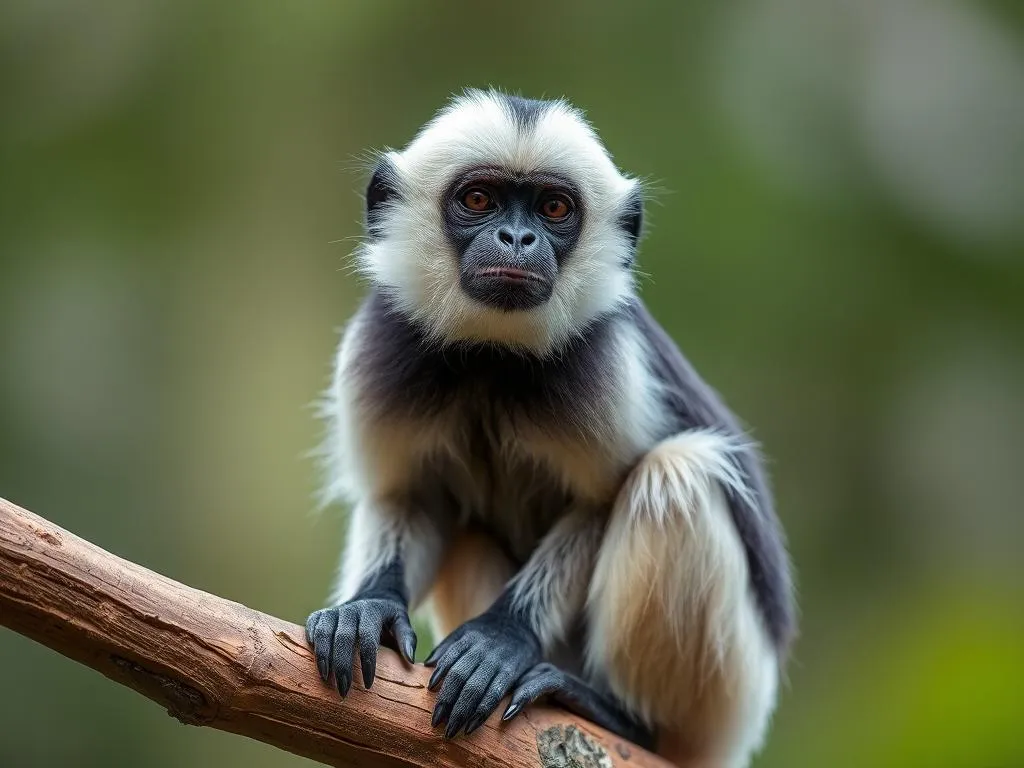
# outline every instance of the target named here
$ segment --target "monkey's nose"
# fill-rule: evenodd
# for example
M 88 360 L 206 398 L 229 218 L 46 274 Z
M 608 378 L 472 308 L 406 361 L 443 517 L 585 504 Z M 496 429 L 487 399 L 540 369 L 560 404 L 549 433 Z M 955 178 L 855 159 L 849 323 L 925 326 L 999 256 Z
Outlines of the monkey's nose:
M 499 245 L 506 249 L 512 250 L 516 252 L 527 251 L 534 245 L 537 240 L 536 234 L 531 230 L 527 228 L 519 228 L 501 227 L 496 230 L 495 238 Z

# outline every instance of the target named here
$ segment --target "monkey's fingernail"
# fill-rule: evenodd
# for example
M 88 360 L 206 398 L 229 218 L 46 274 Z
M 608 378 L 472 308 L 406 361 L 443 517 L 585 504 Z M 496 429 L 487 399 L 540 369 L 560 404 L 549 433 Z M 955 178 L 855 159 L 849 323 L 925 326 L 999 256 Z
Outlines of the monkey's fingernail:
M 456 722 L 452 722 L 450 721 L 447 727 L 444 735 L 445 739 L 450 739 L 454 738 L 457 734 L 459 730 L 459 724 Z
M 435 708 L 432 718 L 431 723 L 431 728 L 436 728 L 440 724 L 443 719 L 443 707 L 439 705 Z
M 416 643 L 414 638 L 406 638 L 406 639 L 403 645 L 403 654 L 405 658 L 410 664 L 414 663 L 415 653 L 415 647 Z
M 480 727 L 487 719 L 486 715 L 476 715 L 467 725 L 465 731 L 466 735 L 470 734 Z
M 343 698 L 347 696 L 351 683 L 350 675 L 343 673 L 337 678 L 338 689 L 340 694 Z
M 441 668 L 436 668 L 432 674 L 428 682 L 428 689 L 433 690 L 441 680 L 443 676 Z
M 425 660 L 424 663 L 425 666 L 432 666 L 437 663 L 437 658 L 440 654 L 440 646 L 434 648 Z
M 507 721 L 514 717 L 522 709 L 522 705 L 518 703 L 512 703 L 508 708 L 502 717 L 502 721 Z
M 317 660 L 318 671 L 321 678 L 325 683 L 329 680 L 330 670 L 328 660 L 326 657 L 318 657 Z

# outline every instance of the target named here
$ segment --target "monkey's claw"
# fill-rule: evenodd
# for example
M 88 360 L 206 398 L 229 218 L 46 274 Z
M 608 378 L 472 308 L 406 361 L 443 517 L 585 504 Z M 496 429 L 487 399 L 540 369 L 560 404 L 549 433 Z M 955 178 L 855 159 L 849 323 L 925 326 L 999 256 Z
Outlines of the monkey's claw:
M 320 676 L 327 683 L 333 673 L 338 690 L 342 697 L 347 696 L 353 679 L 354 654 L 359 653 L 364 688 L 369 689 L 374 681 L 377 652 L 383 640 L 402 655 L 408 663 L 413 663 L 416 641 L 416 637 L 408 617 L 407 608 L 400 600 L 388 597 L 370 597 L 356 599 L 337 607 L 324 609 L 311 614 L 306 623 L 307 640 L 313 647 Z
M 432 719 L 432 726 L 436 727 L 447 720 L 445 738 L 452 738 L 464 729 L 467 734 L 480 727 L 512 688 L 517 679 L 540 660 L 540 643 L 532 630 L 506 614 L 485 614 L 462 625 L 437 646 L 424 663 L 428 666 L 436 666 L 427 686 L 434 691 L 440 686 Z
M 518 681 L 508 707 L 502 717 L 503 722 L 512 719 L 525 707 L 543 696 L 555 694 L 567 688 L 565 679 L 561 670 L 549 663 L 541 663 L 531 669 Z

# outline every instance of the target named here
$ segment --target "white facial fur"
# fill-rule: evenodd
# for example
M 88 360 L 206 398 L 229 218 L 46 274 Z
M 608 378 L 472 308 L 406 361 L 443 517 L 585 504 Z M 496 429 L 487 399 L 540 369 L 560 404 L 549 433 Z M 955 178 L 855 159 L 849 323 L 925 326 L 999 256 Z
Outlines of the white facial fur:
M 621 174 L 581 112 L 561 101 L 553 102 L 528 131 L 517 126 L 495 92 L 471 91 L 455 99 L 425 126 L 406 149 L 383 154 L 396 171 L 400 201 L 386 203 L 381 226 L 385 237 L 362 245 L 356 255 L 358 268 L 373 284 L 388 292 L 409 316 L 422 323 L 435 340 L 467 339 L 493 341 L 538 352 L 553 351 L 593 319 L 634 295 L 633 275 L 628 265 L 632 241 L 617 221 L 640 183 Z M 479 165 L 498 166 L 517 173 L 558 172 L 576 183 L 584 198 L 584 223 L 576 248 L 562 264 L 550 301 L 529 311 L 504 312 L 474 301 L 460 287 L 458 256 L 444 235 L 441 197 L 459 171 Z

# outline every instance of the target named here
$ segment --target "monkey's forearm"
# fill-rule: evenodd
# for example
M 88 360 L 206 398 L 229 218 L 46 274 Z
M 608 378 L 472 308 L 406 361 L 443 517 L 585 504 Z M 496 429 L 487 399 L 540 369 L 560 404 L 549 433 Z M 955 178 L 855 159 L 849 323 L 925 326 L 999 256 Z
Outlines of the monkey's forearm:
M 384 498 L 370 496 L 359 502 L 352 511 L 347 532 L 345 549 L 340 576 L 332 601 L 336 604 L 349 601 L 381 579 L 394 591 L 401 591 L 408 605 L 416 606 L 432 582 L 446 544 L 449 520 L 439 515 L 430 516 L 403 494 L 395 494 Z
M 332 673 L 340 693 L 345 696 L 351 686 L 355 653 L 359 653 L 364 686 L 369 689 L 374 679 L 377 650 L 382 641 L 397 651 L 411 664 L 414 660 L 417 639 L 409 620 L 408 607 L 420 598 L 432 579 L 444 546 L 443 521 L 431 518 L 407 498 L 391 496 L 385 499 L 368 497 L 354 508 L 350 522 L 339 594 L 333 606 L 312 614 L 307 621 L 307 635 L 314 648 L 321 677 L 327 681 Z
M 406 584 L 406 569 L 401 556 L 395 556 L 392 560 L 377 571 L 367 574 L 352 600 L 377 598 L 392 600 L 408 608 L 408 590 Z
M 564 639 L 581 614 L 585 603 L 588 587 L 602 538 L 605 519 L 601 511 L 582 506 L 565 515 L 551 530 L 522 569 L 511 581 L 508 589 L 497 601 L 509 600 L 508 608 L 523 619 L 537 635 L 544 650 L 549 651 Z

